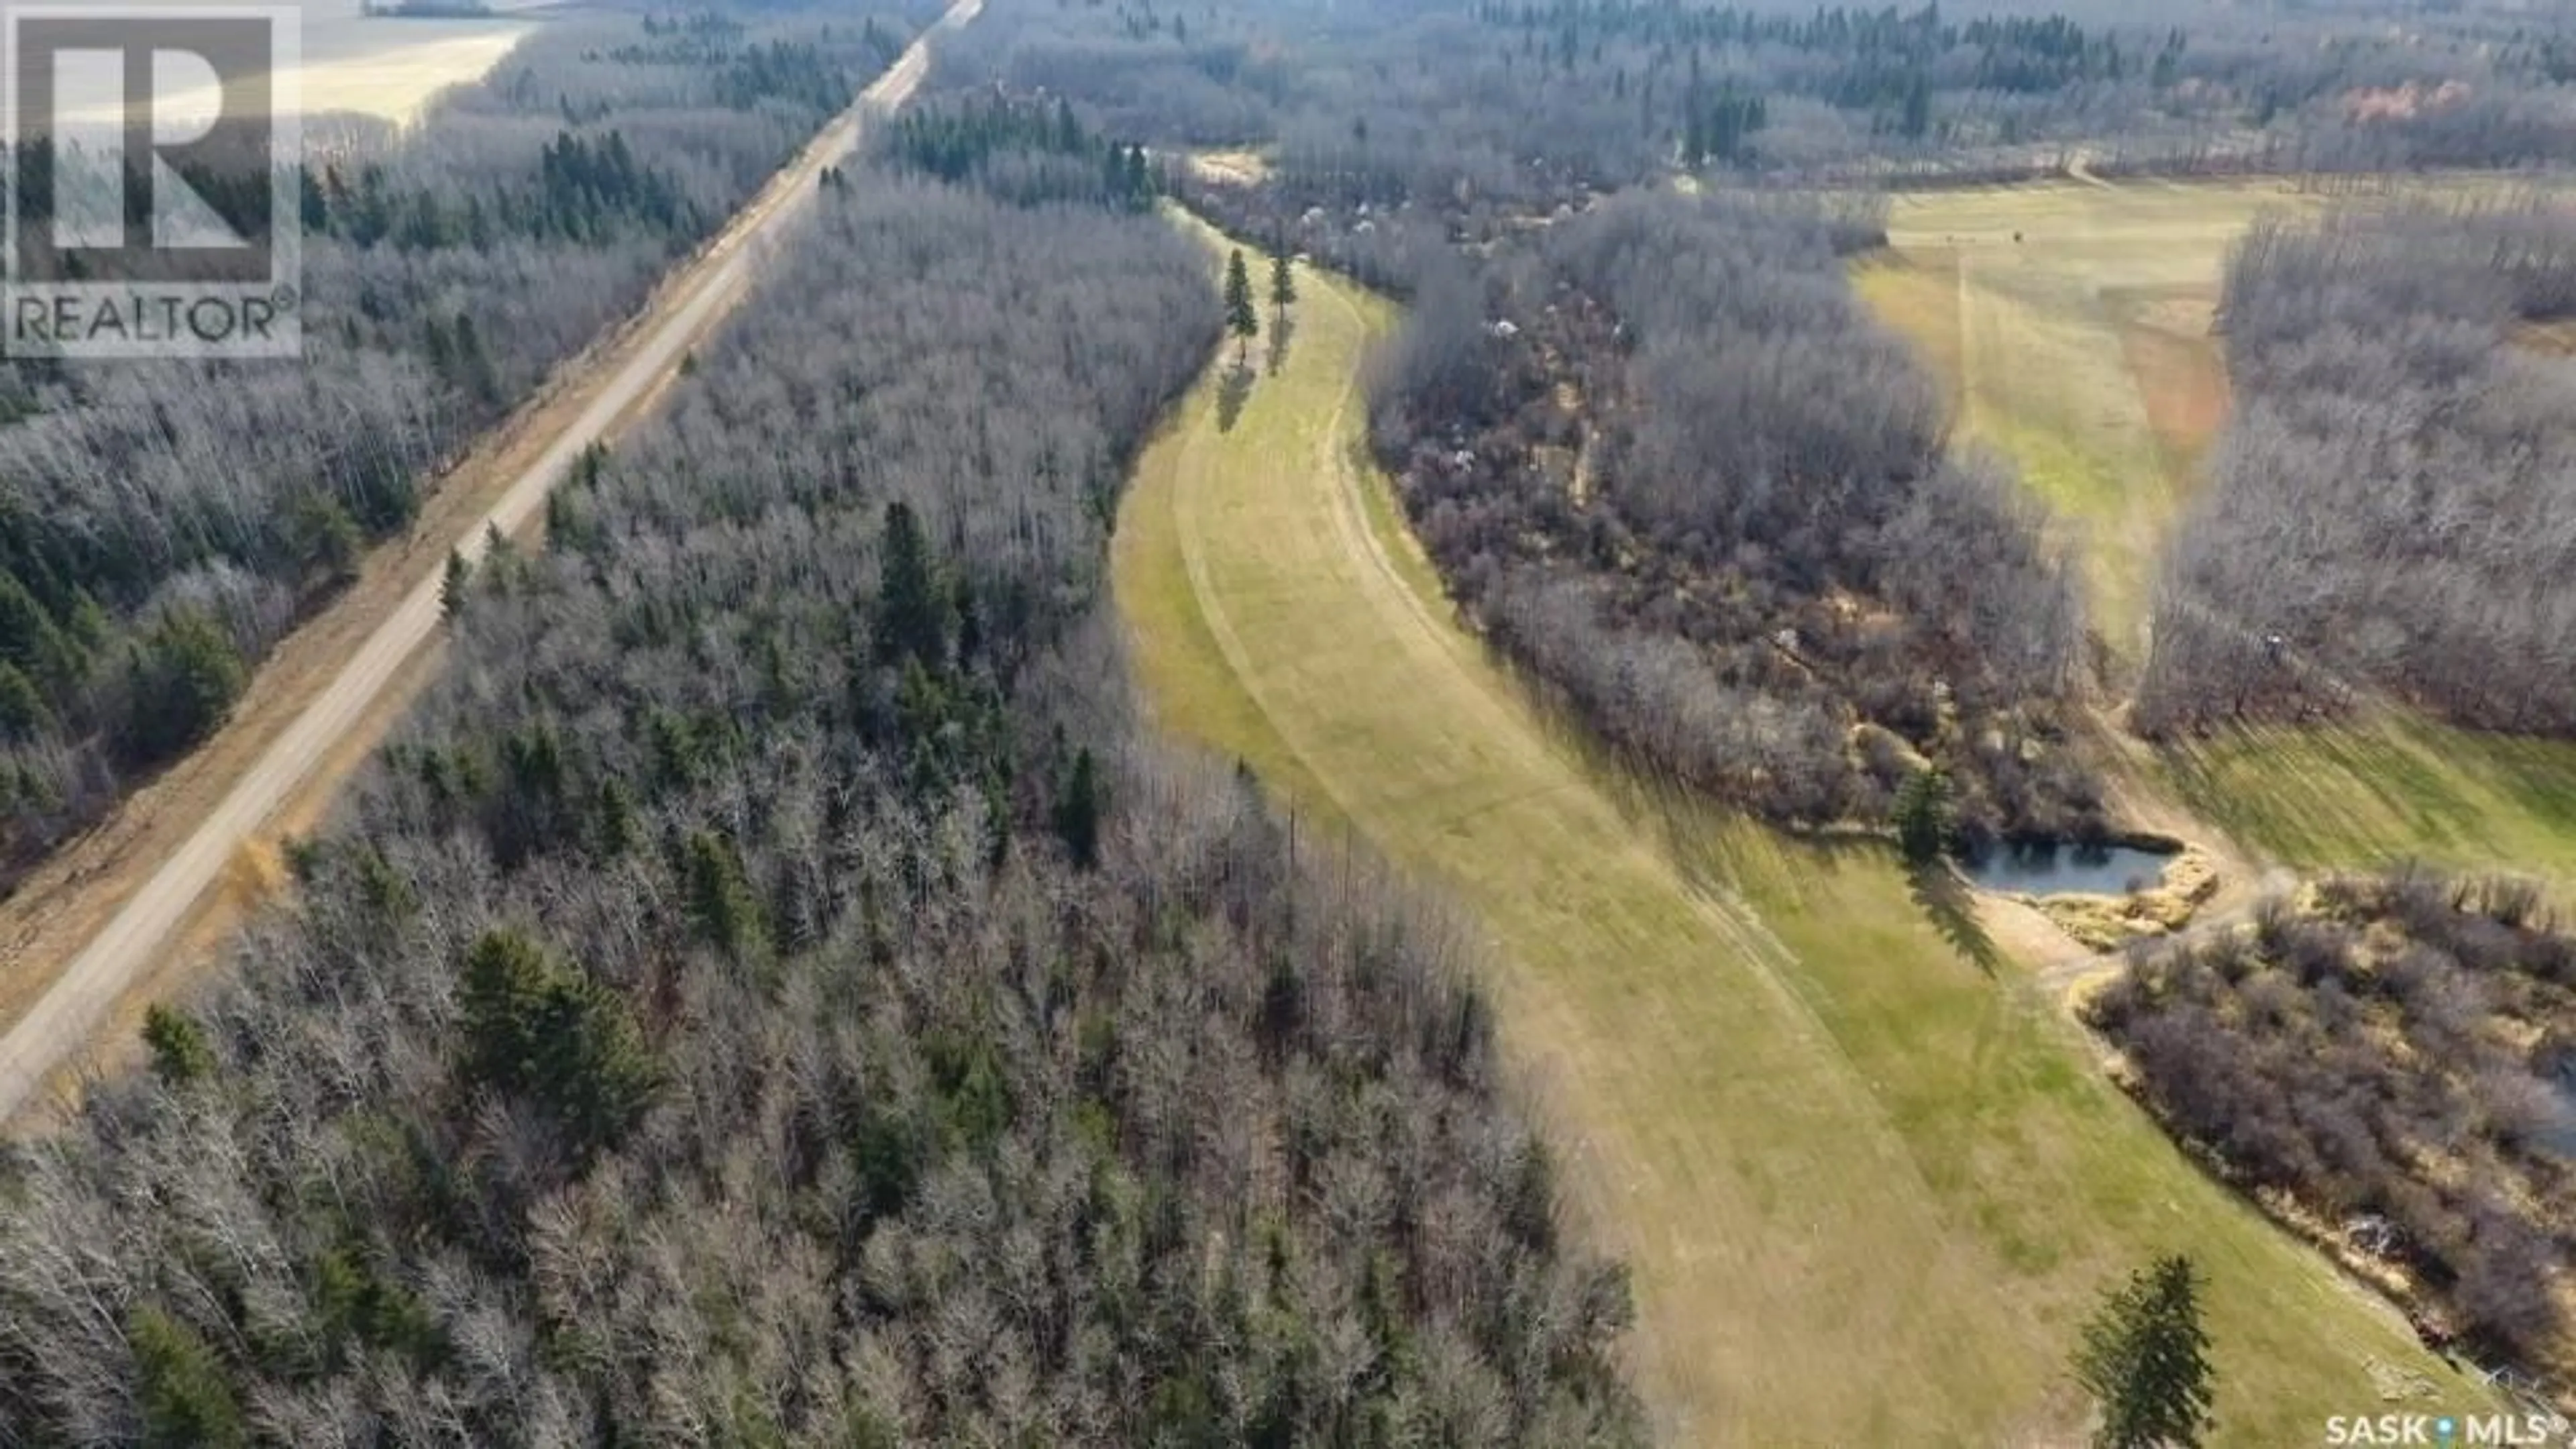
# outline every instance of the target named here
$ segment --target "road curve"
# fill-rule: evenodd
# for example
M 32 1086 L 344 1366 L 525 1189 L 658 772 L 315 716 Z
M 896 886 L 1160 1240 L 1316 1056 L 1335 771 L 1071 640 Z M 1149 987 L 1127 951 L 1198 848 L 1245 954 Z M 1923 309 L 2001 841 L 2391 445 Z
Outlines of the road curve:
M 198 827 L 162 861 L 0 1040 L 0 1122 L 15 1116 L 36 1095 L 50 1075 L 90 1039 L 255 832 L 357 728 L 413 655 L 433 640 L 441 623 L 441 569 L 431 566 L 325 687 L 232 784 Z M 669 281 L 590 372 L 583 407 L 491 507 L 452 543 L 470 561 L 480 556 L 489 531 L 519 532 L 584 449 L 606 437 L 674 371 L 683 355 L 737 304 L 771 247 L 809 207 L 822 170 L 849 157 L 871 118 L 906 104 L 927 75 L 932 38 L 975 19 L 984 0 L 957 0 L 935 27 L 922 35 Z

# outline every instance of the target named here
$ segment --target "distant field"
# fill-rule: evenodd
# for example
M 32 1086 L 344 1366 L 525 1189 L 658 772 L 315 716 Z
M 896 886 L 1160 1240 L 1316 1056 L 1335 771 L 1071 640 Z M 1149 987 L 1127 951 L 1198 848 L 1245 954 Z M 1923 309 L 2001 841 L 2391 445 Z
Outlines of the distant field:
M 535 22 L 515 16 L 518 5 L 496 4 L 492 15 L 450 19 L 404 18 L 365 15 L 357 0 L 314 0 L 294 8 L 298 57 L 296 110 L 306 115 L 349 111 L 408 123 L 440 90 L 482 77 L 530 32 Z M 168 103 L 176 110 L 213 109 L 212 88 L 176 91 Z M 63 108 L 68 119 L 95 119 L 100 112 L 115 117 L 121 102 L 108 101 L 100 109 L 71 103 Z
M 2465 1408 L 2475 1392 L 2417 1347 L 2399 1321 L 2200 1174 L 2101 1074 L 2071 1028 L 1948 909 L 1923 910 L 1882 847 L 1812 848 L 1635 786 L 1543 716 L 1454 620 L 1378 475 L 1360 456 L 1359 362 L 1392 313 L 1336 279 L 1306 272 L 1286 363 L 1235 401 L 1212 375 L 1142 460 L 1115 537 L 1115 588 L 1145 697 L 1164 726 L 1250 764 L 1318 835 L 1350 829 L 1456 897 L 1495 938 L 1494 1000 L 1508 1059 L 1555 1130 L 1581 1217 L 1632 1265 L 1641 1318 L 1634 1358 L 1668 1442 L 1804 1445 L 2072 1443 L 2081 1411 L 2065 1384 L 2066 1353 L 2099 1285 L 2158 1251 L 2189 1249 L 2211 1273 L 2222 1445 L 2316 1443 L 2327 1415 L 2377 1407 L 2389 1391 Z
M 439 92 L 451 86 L 479 79 L 508 54 L 527 33 L 527 25 L 494 24 L 477 33 L 429 35 L 391 45 L 375 52 L 306 63 L 301 74 L 302 108 L 309 113 L 352 111 L 408 122 Z M 374 23 L 384 26 L 424 25 L 429 22 L 383 20 Z
M 2277 183 L 2210 185 L 2068 183 L 1899 195 L 1890 220 L 1891 251 L 1858 267 L 1854 278 L 1863 296 L 1918 348 L 1951 389 L 1960 443 L 2001 452 L 2050 507 L 2063 537 L 2082 557 L 2096 627 L 2116 655 L 2133 664 L 2142 656 L 2156 557 L 2181 506 L 2193 492 L 2202 455 L 2225 415 L 2224 361 L 2209 324 L 2227 249 L 2266 207 L 2314 205 Z

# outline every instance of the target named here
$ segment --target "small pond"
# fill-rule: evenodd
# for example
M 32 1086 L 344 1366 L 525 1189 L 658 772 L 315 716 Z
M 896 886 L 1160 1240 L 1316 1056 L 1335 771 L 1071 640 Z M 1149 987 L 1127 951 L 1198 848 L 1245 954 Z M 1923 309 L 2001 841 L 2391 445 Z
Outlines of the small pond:
M 1977 859 L 1961 862 L 1964 872 L 1979 888 L 2001 892 L 2038 895 L 2078 893 L 2116 895 L 2155 885 L 2173 852 L 2128 845 L 2028 844 L 1998 846 Z
M 2576 1056 L 2570 1056 L 2560 1064 L 2555 1073 L 2545 1078 L 2554 1086 L 2557 1111 L 2539 1135 L 2540 1146 L 2559 1156 L 2576 1159 Z

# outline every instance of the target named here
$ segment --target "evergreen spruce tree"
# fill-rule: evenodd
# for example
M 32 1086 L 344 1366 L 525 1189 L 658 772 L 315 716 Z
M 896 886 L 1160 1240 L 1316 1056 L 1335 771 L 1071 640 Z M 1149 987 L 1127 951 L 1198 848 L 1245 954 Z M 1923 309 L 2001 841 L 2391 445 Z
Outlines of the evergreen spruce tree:
M 1087 870 L 1097 865 L 1099 829 L 1103 808 L 1102 792 L 1093 754 L 1086 746 L 1078 752 L 1054 807 L 1054 827 L 1077 866 Z
M 886 505 L 881 545 L 880 577 L 876 634 L 878 656 L 883 663 L 911 659 L 937 670 L 947 661 L 947 595 L 938 585 L 936 566 L 918 517 L 907 503 L 897 499 Z
M 452 334 L 458 385 L 477 401 L 488 407 L 497 405 L 502 399 L 502 388 L 495 365 L 483 345 L 470 314 L 460 312 L 456 318 Z
M 14 664 L 0 659 L 0 743 L 21 743 L 55 726 L 53 713 L 38 687 Z
M 1903 855 L 1910 865 L 1927 865 L 1938 859 L 1947 846 L 1951 827 L 1950 785 L 1945 773 L 1937 767 L 1926 767 L 1910 777 L 1900 789 L 1891 813 Z
M 451 620 L 458 616 L 465 606 L 471 581 L 471 568 L 460 551 L 452 549 L 444 569 L 440 596 L 443 617 Z
M 684 865 L 687 887 L 687 918 L 702 940 L 737 955 L 755 954 L 767 948 L 768 937 L 758 904 L 732 847 L 709 831 L 692 832 L 685 845 Z
M 1931 126 L 1931 90 L 1928 74 L 1918 68 L 1911 74 L 1905 94 L 1901 127 L 1902 134 L 1909 139 L 1922 139 L 1929 133 Z
M 217 1067 L 212 1047 L 199 1023 L 191 1015 L 162 1003 L 153 1003 L 148 1009 L 141 1032 L 150 1053 L 153 1072 L 165 1084 L 176 1088 L 211 1076 Z
M 130 707 L 123 741 L 131 759 L 154 762 L 171 758 L 217 729 L 248 682 L 249 672 L 223 627 L 199 610 L 179 608 L 165 616 L 136 648 Z
M 1230 253 L 1224 287 L 1224 304 L 1228 330 L 1237 339 L 1239 347 L 1238 363 L 1248 362 L 1248 344 L 1260 332 L 1252 287 L 1243 253 L 1239 248 Z
M 14 666 L 33 683 L 58 686 L 78 672 L 73 663 L 77 652 L 44 605 L 12 574 L 0 570 L 0 660 Z
M 1131 206 L 1140 211 L 1151 207 L 1156 191 L 1155 183 L 1148 164 L 1146 148 L 1140 143 L 1129 149 L 1127 168 L 1127 187 Z
M 1284 323 L 1287 308 L 1298 299 L 1288 249 L 1283 239 L 1272 257 L 1269 293 L 1279 323 Z M 1274 340 L 1277 334 L 1274 324 Z
M 620 855 L 635 846 L 638 832 L 635 800 L 623 782 L 612 777 L 603 782 L 597 794 L 594 829 L 594 850 L 605 858 Z
M 2074 1360 L 2075 1377 L 2096 1399 L 2102 1419 L 2093 1440 L 2098 1449 L 2196 1449 L 2213 1422 L 2209 1412 L 2215 1372 L 2207 1357 L 2209 1343 L 2200 1321 L 2197 1272 L 2188 1258 L 2179 1254 L 2162 1258 L 2109 1293 L 2086 1327 Z
M 548 1111 L 581 1157 L 612 1146 L 646 1109 L 660 1081 L 660 1069 L 622 996 L 574 964 L 559 961 L 518 933 L 505 929 L 486 932 L 466 954 L 459 995 L 465 1049 L 459 1075 L 477 1085 L 522 1096 Z
M 568 474 L 568 480 L 573 486 L 586 489 L 595 488 L 601 479 L 609 457 L 609 450 L 604 442 L 593 441 L 584 448 L 576 458 Z
M 297 559 L 309 573 L 335 585 L 355 576 L 365 543 L 357 523 L 337 500 L 321 492 L 306 492 L 291 506 L 290 527 Z
M 137 1305 L 128 1321 L 127 1338 L 134 1356 L 139 1443 L 150 1448 L 187 1446 L 193 1449 L 226 1449 L 251 1442 L 243 1413 L 221 1356 L 197 1331 L 155 1304 Z

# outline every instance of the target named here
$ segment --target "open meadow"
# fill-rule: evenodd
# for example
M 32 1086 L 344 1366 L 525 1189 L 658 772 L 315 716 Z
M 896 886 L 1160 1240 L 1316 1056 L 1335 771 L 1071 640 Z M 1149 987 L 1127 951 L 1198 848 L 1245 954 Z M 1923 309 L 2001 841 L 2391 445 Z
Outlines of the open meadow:
M 1230 351 L 1144 457 L 1115 534 L 1115 586 L 1144 697 L 1163 725 L 1252 766 L 1314 833 L 1348 830 L 1453 895 L 1492 936 L 1499 968 L 1490 984 L 1508 1057 L 1563 1145 L 1562 1177 L 1589 1226 L 1634 1269 L 1639 1383 L 1673 1443 L 1982 1444 L 2065 1441 L 2081 1416 L 2064 1368 L 2077 1326 L 2101 1285 L 2160 1251 L 2191 1250 L 2211 1275 L 2210 1323 L 2222 1362 L 2218 1443 L 2266 1446 L 2315 1441 L 2327 1416 L 2397 1395 L 2462 1404 L 2475 1392 L 2420 1348 L 2396 1317 L 2198 1171 L 2096 1068 L 2086 1046 L 2027 979 L 2005 970 L 1953 901 L 1920 902 L 1886 848 L 1805 846 L 1634 783 L 1554 724 L 1458 624 L 1361 445 L 1360 362 L 1393 313 L 1336 278 L 1306 270 L 1283 364 L 1232 379 Z
M 2193 488 L 2201 457 L 2225 415 L 2225 365 L 2210 323 L 2227 249 L 2264 209 L 2316 203 L 2279 183 L 2118 185 L 2072 180 L 2038 185 L 1903 194 L 1894 200 L 1888 249 L 1857 268 L 1855 283 L 1884 319 L 1914 343 L 1954 397 L 1956 441 L 2008 457 L 2052 511 L 2060 536 L 2082 559 L 2095 626 L 2114 655 L 2132 665 L 2142 657 L 2157 553 Z

